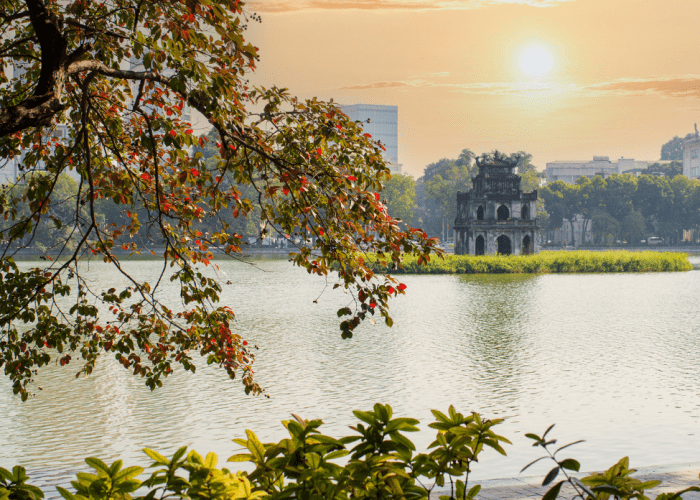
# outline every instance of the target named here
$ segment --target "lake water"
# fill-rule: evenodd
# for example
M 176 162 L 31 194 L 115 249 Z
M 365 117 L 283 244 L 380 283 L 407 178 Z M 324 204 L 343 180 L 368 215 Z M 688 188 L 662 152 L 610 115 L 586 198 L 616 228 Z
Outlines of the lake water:
M 75 366 L 45 368 L 38 380 L 43 390 L 25 404 L 13 395 L 8 380 L 0 377 L 0 466 L 24 465 L 39 485 L 65 484 L 74 472 L 86 468 L 82 458 L 93 455 L 110 462 L 120 458 L 128 465 L 149 465 L 143 446 L 169 453 L 186 444 L 203 453 L 214 451 L 224 460 L 239 448 L 231 440 L 252 428 L 263 441 L 282 439 L 286 433 L 279 422 L 293 413 L 325 421 L 325 434 L 337 436 L 351 433 L 347 426 L 356 423 L 352 409 L 369 409 L 377 402 L 391 404 L 396 415 L 419 418 L 422 432 L 410 436 L 422 452 L 433 439 L 431 408 L 445 410 L 453 403 L 459 412 L 480 411 L 483 416 L 507 418 L 498 430 L 512 441 L 507 458 L 486 450 L 473 475 L 478 479 L 511 477 L 540 454 L 523 435 L 528 432 L 541 433 L 554 422 L 553 436 L 563 441 L 587 440 L 569 451 L 587 471 L 607 467 L 628 454 L 634 467 L 697 462 L 700 454 L 700 260 L 692 258 L 697 270 L 684 273 L 580 275 L 401 276 L 408 293 L 392 302 L 393 327 L 363 325 L 352 340 L 341 340 L 335 310 L 349 303 L 349 297 L 282 260 L 256 261 L 256 266 L 218 262 L 232 284 L 225 287 L 221 300 L 238 312 L 238 330 L 259 347 L 256 374 L 271 398 L 246 396 L 238 382 L 228 380 L 222 371 L 202 364 L 196 375 L 176 372 L 154 394 L 107 356 L 90 378 L 74 379 Z M 92 264 L 87 272 L 95 286 L 110 287 L 122 280 L 108 265 Z M 157 276 L 160 270 L 156 261 L 130 261 L 125 267 L 140 276 Z M 168 284 L 161 296 L 177 305 L 177 288 Z M 535 468 L 526 474 L 546 472 Z

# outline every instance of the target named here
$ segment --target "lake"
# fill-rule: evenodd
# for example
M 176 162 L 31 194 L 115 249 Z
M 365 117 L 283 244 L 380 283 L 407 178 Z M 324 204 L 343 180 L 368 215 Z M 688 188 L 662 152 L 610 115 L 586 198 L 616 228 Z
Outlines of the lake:
M 634 467 L 695 462 L 700 455 L 700 258 L 690 257 L 697 269 L 686 273 L 555 275 L 400 276 L 408 291 L 391 304 L 394 327 L 362 325 L 352 340 L 341 340 L 335 310 L 349 304 L 349 296 L 282 260 L 255 260 L 255 265 L 218 261 L 226 281 L 221 301 L 237 311 L 237 331 L 259 347 L 256 374 L 271 398 L 246 396 L 238 382 L 229 380 L 222 371 L 200 362 L 196 376 L 177 371 L 154 393 L 107 356 L 92 376 L 75 380 L 76 365 L 44 368 L 37 382 L 44 389 L 26 404 L 13 395 L 8 379 L 0 378 L 0 466 L 24 465 L 38 485 L 65 484 L 76 471 L 86 469 L 83 458 L 94 455 L 108 462 L 121 458 L 128 465 L 147 465 L 151 462 L 140 450 L 146 446 L 168 454 L 186 444 L 203 454 L 214 450 L 223 461 L 239 448 L 231 440 L 252 428 L 264 442 L 285 437 L 280 421 L 295 413 L 307 418 L 322 418 L 326 434 L 338 437 L 353 432 L 346 427 L 357 422 L 351 410 L 368 410 L 377 402 L 391 404 L 395 415 L 419 418 L 422 431 L 409 436 L 423 452 L 434 437 L 430 408 L 446 411 L 451 403 L 461 412 L 479 411 L 483 416 L 507 419 L 497 431 L 513 441 L 505 458 L 488 449 L 474 471 L 475 479 L 515 477 L 523 466 L 540 455 L 523 434 L 530 432 L 541 434 L 552 422 L 557 424 L 551 434 L 563 443 L 585 438 L 567 454 L 581 462 L 584 471 L 606 468 L 628 454 Z M 110 266 L 100 263 L 84 267 L 94 286 L 108 288 L 123 280 Z M 156 261 L 129 261 L 124 265 L 131 273 L 155 279 L 161 269 Z M 160 298 L 178 304 L 177 288 L 169 283 Z M 546 474 L 546 465 L 525 474 Z

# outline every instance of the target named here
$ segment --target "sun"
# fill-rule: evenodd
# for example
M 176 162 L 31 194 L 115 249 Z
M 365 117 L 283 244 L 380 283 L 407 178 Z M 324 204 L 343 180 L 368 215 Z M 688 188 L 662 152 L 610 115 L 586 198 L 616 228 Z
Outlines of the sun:
M 527 76 L 535 78 L 546 76 L 552 68 L 553 64 L 553 58 L 550 52 L 544 47 L 539 45 L 535 45 L 528 48 L 521 53 L 519 64 L 520 68 Z

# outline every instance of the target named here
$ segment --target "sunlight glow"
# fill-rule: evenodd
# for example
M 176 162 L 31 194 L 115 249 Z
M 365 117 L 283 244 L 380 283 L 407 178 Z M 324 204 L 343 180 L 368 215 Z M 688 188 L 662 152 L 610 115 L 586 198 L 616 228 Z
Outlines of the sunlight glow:
M 534 45 L 523 51 L 520 57 L 519 64 L 520 68 L 527 76 L 535 78 L 544 76 L 549 73 L 553 65 L 553 58 L 550 52 L 545 48 L 538 45 Z

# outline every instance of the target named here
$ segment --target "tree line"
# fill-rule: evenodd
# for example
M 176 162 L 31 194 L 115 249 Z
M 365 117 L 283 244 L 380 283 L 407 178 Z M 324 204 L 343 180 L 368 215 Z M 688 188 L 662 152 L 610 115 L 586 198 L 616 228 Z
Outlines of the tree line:
M 636 176 L 629 174 L 614 174 L 606 178 L 600 176 L 579 178 L 575 184 L 567 184 L 561 181 L 552 182 L 540 190 L 539 194 L 544 203 L 546 217 L 541 217 L 540 222 L 543 230 L 550 231 L 561 228 L 568 232 L 567 240 L 573 244 L 584 242 L 586 228 L 592 228 L 593 243 L 603 243 L 620 240 L 634 245 L 651 236 L 661 236 L 669 245 L 682 242 L 684 230 L 697 230 L 700 225 L 700 182 L 681 175 L 672 178 L 646 174 Z M 579 232 L 575 231 L 572 221 L 577 214 L 583 219 Z

